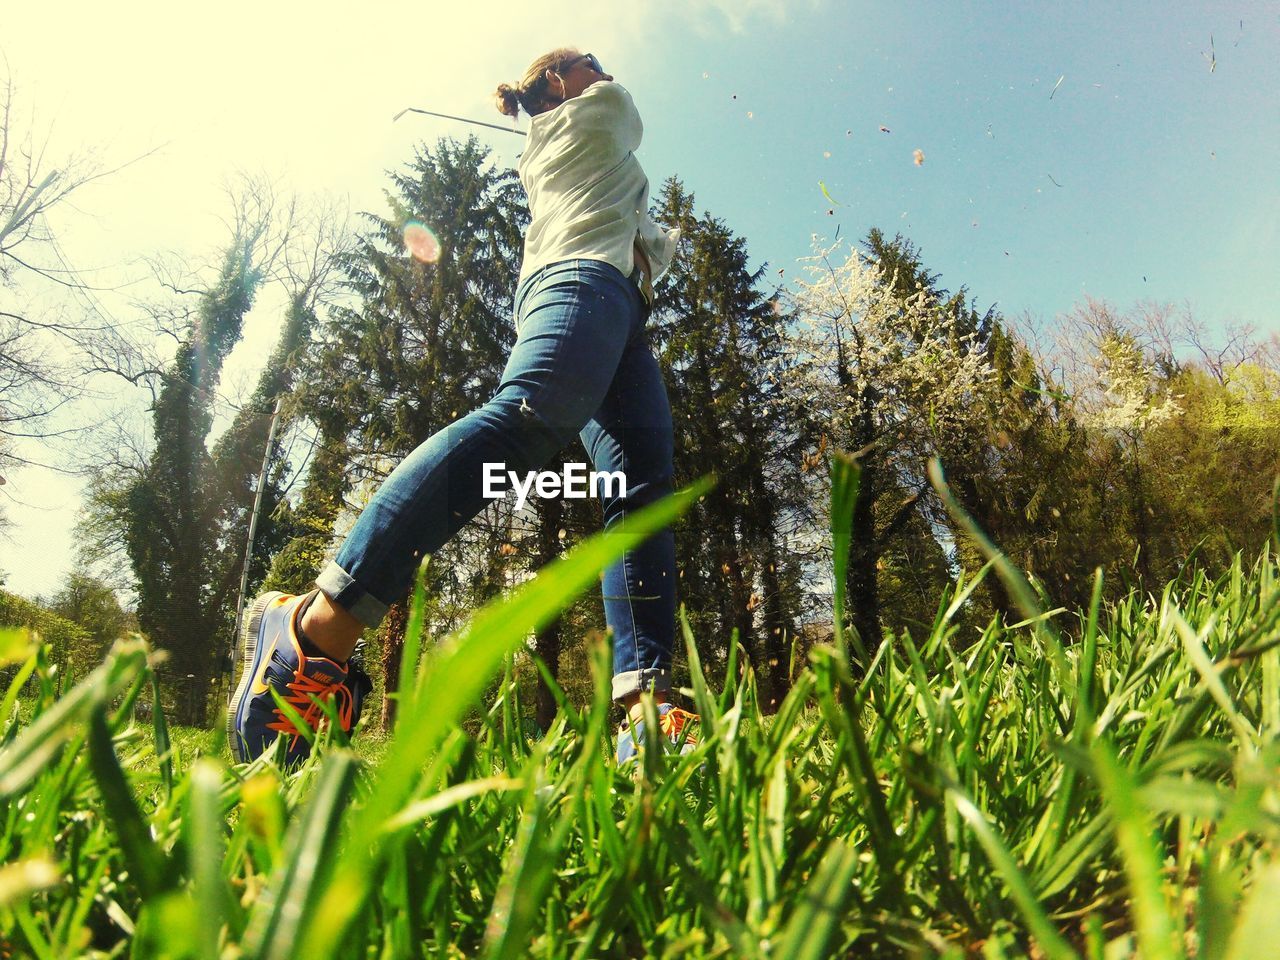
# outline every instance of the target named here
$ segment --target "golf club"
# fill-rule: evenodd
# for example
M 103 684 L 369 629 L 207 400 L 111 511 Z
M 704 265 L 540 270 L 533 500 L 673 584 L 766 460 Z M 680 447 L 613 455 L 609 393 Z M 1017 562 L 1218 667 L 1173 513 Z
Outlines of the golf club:
M 407 108 L 397 113 L 393 118 L 393 123 L 407 112 L 414 112 L 428 115 L 486 127 L 522 136 L 528 136 L 525 131 L 494 124 L 426 110 L 419 108 Z

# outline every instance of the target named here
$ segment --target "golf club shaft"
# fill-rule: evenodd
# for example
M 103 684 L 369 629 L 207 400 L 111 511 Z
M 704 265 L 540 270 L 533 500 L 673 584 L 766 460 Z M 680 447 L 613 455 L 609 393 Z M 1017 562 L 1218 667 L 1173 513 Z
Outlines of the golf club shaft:
M 393 117 L 393 122 L 399 119 L 404 113 L 411 112 L 482 126 L 522 136 L 527 136 L 525 131 L 515 129 L 485 122 L 431 111 L 419 108 L 406 108 Z

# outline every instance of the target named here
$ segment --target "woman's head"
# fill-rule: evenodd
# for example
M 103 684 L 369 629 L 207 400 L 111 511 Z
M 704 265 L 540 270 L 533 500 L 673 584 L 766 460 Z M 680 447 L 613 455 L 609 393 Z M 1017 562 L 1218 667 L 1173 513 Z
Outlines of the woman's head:
M 597 69 L 600 62 L 589 54 L 581 54 L 574 48 L 559 48 L 540 57 L 531 64 L 522 80 L 515 86 L 500 84 L 495 95 L 496 108 L 503 114 L 515 118 L 521 108 L 531 115 L 537 115 L 581 94 L 591 84 L 601 79 L 612 80 L 612 76 Z

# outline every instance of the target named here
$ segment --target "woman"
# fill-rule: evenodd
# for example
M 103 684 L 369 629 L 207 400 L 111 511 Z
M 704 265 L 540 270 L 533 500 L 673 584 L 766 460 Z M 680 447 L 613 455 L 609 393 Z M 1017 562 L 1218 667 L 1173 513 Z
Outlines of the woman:
M 424 442 L 393 471 L 369 503 L 337 555 L 305 596 L 266 593 L 253 603 L 242 634 L 244 671 L 228 712 L 228 735 L 241 762 L 256 758 L 279 732 L 289 736 L 288 763 L 306 758 L 310 746 L 270 697 L 272 686 L 314 726 L 321 713 L 307 695 L 336 699 L 343 726 L 349 733 L 355 715 L 347 663 L 362 629 L 378 625 L 391 603 L 405 596 L 422 555 L 435 551 L 484 508 L 483 464 L 498 463 L 521 476 L 542 468 L 577 435 L 600 473 L 624 472 L 625 498 L 599 488 L 606 525 L 673 492 L 671 412 L 661 374 L 644 335 L 654 279 L 667 269 L 680 233 L 665 231 L 648 217 L 648 182 L 633 152 L 640 144 L 643 126 L 631 98 L 593 55 L 560 48 L 534 61 L 521 84 L 497 88 L 498 109 L 514 119 L 521 108 L 531 115 L 531 129 L 518 168 L 532 211 L 515 300 L 517 340 L 493 399 Z M 619 763 L 634 757 L 641 737 L 639 694 L 650 689 L 657 700 L 664 733 L 675 739 L 692 716 L 670 704 L 676 577 L 673 534 L 668 528 L 606 569 L 602 586 L 606 617 L 614 638 L 612 694 L 629 712 L 618 742 Z

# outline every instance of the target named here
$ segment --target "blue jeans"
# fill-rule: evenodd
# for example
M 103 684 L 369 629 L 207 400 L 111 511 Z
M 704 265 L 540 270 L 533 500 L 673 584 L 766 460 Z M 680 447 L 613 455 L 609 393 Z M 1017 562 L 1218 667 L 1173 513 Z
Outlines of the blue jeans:
M 517 291 L 515 303 L 517 338 L 496 393 L 487 403 L 437 432 L 408 455 L 378 489 L 338 553 L 315 581 L 326 596 L 367 626 L 377 626 L 391 604 L 406 594 L 422 555 L 436 551 L 489 503 L 483 496 L 484 463 L 502 463 L 523 480 L 527 472 L 544 469 L 575 436 L 580 438 L 597 472 L 625 472 L 625 497 L 597 483 L 606 529 L 632 512 L 673 492 L 673 432 L 670 405 L 660 371 L 644 333 L 648 312 L 638 288 L 609 263 L 582 259 L 548 264 L 526 278 Z M 674 536 L 669 527 L 605 569 L 602 585 L 606 621 L 613 633 L 613 697 L 619 700 L 642 689 L 669 690 L 674 627 L 676 578 Z

